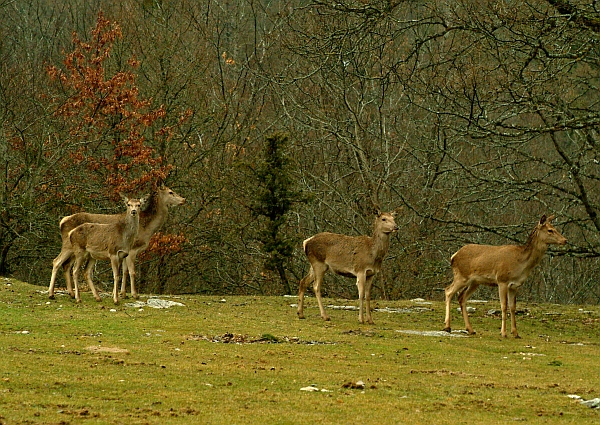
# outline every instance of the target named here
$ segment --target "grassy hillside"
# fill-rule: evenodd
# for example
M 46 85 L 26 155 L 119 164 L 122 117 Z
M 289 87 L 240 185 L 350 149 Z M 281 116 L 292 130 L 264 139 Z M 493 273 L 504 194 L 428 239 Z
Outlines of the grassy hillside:
M 500 338 L 500 316 L 487 313 L 500 307 L 496 301 L 473 305 L 472 323 L 478 334 L 469 338 L 457 333 L 452 337 L 436 332 L 426 335 L 417 332 L 440 330 L 443 326 L 443 303 L 376 302 L 375 325 L 358 325 L 357 311 L 328 308 L 332 322 L 321 321 L 314 298 L 307 299 L 306 320 L 296 318 L 294 297 L 224 297 L 188 296 L 164 299 L 185 304 L 164 309 L 127 306 L 131 299 L 115 307 L 109 297 L 98 305 L 87 291 L 80 306 L 63 294 L 51 302 L 39 287 L 0 277 L 0 424 L 178 424 L 182 423 L 229 424 L 365 423 L 369 424 L 546 423 L 598 424 L 600 413 L 568 397 L 572 393 L 589 400 L 600 396 L 600 310 L 599 306 L 517 305 L 522 312 L 516 320 L 522 339 Z M 328 300 L 326 305 L 355 306 L 356 300 Z M 456 330 L 464 326 L 454 303 L 453 324 Z

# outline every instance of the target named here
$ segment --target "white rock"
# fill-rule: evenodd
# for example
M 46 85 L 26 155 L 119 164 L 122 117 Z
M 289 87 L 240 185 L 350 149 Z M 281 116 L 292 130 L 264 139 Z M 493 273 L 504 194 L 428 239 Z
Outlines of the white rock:
M 593 398 L 595 399 L 587 400 L 581 400 L 581 403 L 588 407 L 593 408 L 599 408 L 600 406 L 600 398 Z
M 469 306 L 466 307 L 467 313 L 474 313 L 476 310 L 476 308 Z M 460 307 L 456 309 L 458 310 L 456 311 L 461 312 L 461 308 Z
M 186 306 L 182 303 L 181 303 L 173 301 L 164 300 L 156 298 L 152 298 L 148 299 L 147 304 L 149 307 L 158 308 L 169 308 L 173 306 Z

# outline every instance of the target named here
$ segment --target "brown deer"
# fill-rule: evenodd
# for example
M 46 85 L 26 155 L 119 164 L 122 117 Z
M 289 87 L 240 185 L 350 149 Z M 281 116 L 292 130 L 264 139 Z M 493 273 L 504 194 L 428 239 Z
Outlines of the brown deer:
M 321 287 L 325 272 L 329 270 L 345 277 L 356 278 L 359 296 L 359 321 L 364 324 L 363 307 L 364 301 L 366 309 L 366 319 L 368 323 L 373 324 L 370 307 L 370 294 L 373 277 L 380 271 L 382 263 L 388 251 L 391 233 L 395 232 L 399 229 L 394 220 L 395 212 L 385 213 L 376 210 L 376 217 L 372 236 L 361 236 L 355 237 L 325 232 L 313 236 L 303 242 L 304 251 L 311 265 L 309 273 L 299 283 L 298 317 L 304 320 L 303 307 L 304 293 L 309 283 L 313 282 L 313 286 L 320 310 L 321 317 L 326 321 L 330 320 L 324 309 L 321 297 Z
M 129 199 L 124 197 L 127 207 L 127 212 L 123 218 L 110 224 L 90 223 L 84 223 L 69 232 L 68 237 L 70 241 L 75 259 L 73 270 L 73 276 L 76 302 L 81 302 L 78 286 L 79 275 L 82 265 L 87 262 L 85 273 L 88 284 L 96 300 L 101 300 L 94 286 L 91 276 L 96 260 L 110 260 L 114 279 L 113 299 L 115 304 L 118 304 L 118 287 L 120 266 L 122 261 L 128 254 L 136 238 L 139 228 L 139 211 L 145 200 Z
M 471 294 L 482 284 L 492 286 L 498 286 L 502 315 L 501 336 L 506 337 L 507 302 L 510 309 L 511 317 L 511 333 L 516 338 L 520 338 L 516 326 L 516 294 L 519 287 L 523 284 L 534 267 L 539 263 L 550 244 L 564 245 L 568 241 L 551 225 L 554 215 L 547 218 L 544 214 L 523 246 L 511 245 L 496 246 L 472 244 L 467 245 L 458 250 L 451 258 L 451 265 L 454 276 L 453 282 L 445 290 L 446 313 L 444 331 L 451 332 L 450 304 L 454 294 L 458 293 L 458 300 L 468 334 L 475 334 L 470 323 L 466 308 L 466 302 Z
M 131 286 L 131 293 L 134 298 L 138 297 L 134 284 L 135 274 L 135 260 L 138 254 L 147 248 L 152 235 L 157 232 L 164 223 L 168 215 L 169 206 L 179 206 L 186 200 L 164 185 L 162 185 L 151 193 L 146 202 L 145 207 L 139 214 L 139 231 L 136 239 L 123 266 L 123 277 L 121 289 L 121 295 L 125 298 L 125 288 L 127 272 L 129 271 Z M 72 247 L 68 235 L 71 230 L 84 223 L 91 222 L 107 224 L 122 220 L 125 214 L 94 214 L 82 212 L 63 218 L 60 223 L 60 229 L 62 241 L 61 253 L 53 261 L 53 267 L 49 291 L 49 298 L 54 300 L 54 288 L 58 270 L 62 265 L 69 294 L 74 297 L 72 286 L 71 271 L 74 260 Z

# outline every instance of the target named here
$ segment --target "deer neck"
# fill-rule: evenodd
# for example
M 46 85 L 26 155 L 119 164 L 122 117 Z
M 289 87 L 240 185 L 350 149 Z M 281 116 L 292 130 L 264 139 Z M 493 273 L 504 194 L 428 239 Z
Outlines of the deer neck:
M 524 263 L 526 263 L 528 269 L 530 269 L 537 265 L 541 260 L 547 250 L 548 246 L 547 244 L 539 240 L 536 233 L 530 237 L 526 245 L 523 246 L 523 253 L 522 257 Z
M 381 262 L 383 260 L 389 249 L 390 241 L 390 234 L 381 232 L 375 232 L 371 238 L 371 242 L 372 244 L 371 248 L 373 257 L 377 262 Z
M 132 245 L 138 233 L 139 229 L 139 213 L 135 217 L 127 213 L 126 218 L 125 227 L 123 233 L 123 238 L 126 245 Z
M 168 207 L 157 198 L 156 197 L 146 211 L 140 213 L 140 235 L 148 239 L 160 229 L 166 219 L 168 212 Z

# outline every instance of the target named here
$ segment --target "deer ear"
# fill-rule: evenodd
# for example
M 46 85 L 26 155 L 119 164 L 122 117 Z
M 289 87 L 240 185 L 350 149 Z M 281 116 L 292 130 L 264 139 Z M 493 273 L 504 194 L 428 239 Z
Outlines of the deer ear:
M 144 196 L 140 198 L 141 209 L 143 212 L 147 208 L 148 204 L 149 195 L 147 194 L 144 195 Z
M 383 213 L 381 211 L 378 207 L 374 207 L 373 210 L 374 215 L 379 216 Z
M 547 219 L 546 215 L 544 213 L 541 218 L 539 224 L 542 225 L 546 223 Z
M 122 200 L 126 203 L 127 203 L 129 199 L 124 193 L 120 192 L 119 193 L 119 194 Z
M 551 222 L 555 217 L 555 215 L 549 215 L 551 216 L 547 217 L 546 221 L 549 222 Z

